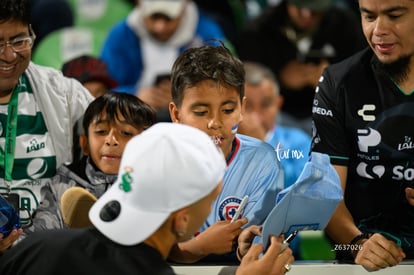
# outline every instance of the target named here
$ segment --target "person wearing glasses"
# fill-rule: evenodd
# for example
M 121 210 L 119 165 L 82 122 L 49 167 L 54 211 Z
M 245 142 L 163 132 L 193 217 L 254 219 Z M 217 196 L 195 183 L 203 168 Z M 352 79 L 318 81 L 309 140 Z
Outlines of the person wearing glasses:
M 35 35 L 30 25 L 30 0 L 2 0 L 0 4 L 0 194 L 19 209 L 20 223 L 25 229 L 17 228 L 13 230 L 9 236 L 5 238 L 0 233 L 0 254 L 10 247 L 18 238 L 37 230 L 44 229 L 54 222 L 55 217 L 49 217 L 40 220 L 35 217 L 36 209 L 45 199 L 43 189 L 50 178 L 54 176 L 58 167 L 65 163 L 70 163 L 72 159 L 72 144 L 73 126 L 81 117 L 89 103 L 93 99 L 89 92 L 78 81 L 64 77 L 61 72 L 53 69 L 36 65 L 31 62 L 32 49 L 35 39 Z

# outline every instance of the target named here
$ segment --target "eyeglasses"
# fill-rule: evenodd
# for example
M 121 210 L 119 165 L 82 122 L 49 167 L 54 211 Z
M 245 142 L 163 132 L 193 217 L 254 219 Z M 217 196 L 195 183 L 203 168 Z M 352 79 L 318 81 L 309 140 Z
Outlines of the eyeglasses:
M 13 40 L 1 43 L 0 44 L 0 54 L 3 54 L 7 46 L 10 46 L 15 53 L 20 52 L 27 50 L 29 50 L 33 45 L 35 38 L 35 36 L 33 35 L 31 36 L 25 37 L 13 39 Z

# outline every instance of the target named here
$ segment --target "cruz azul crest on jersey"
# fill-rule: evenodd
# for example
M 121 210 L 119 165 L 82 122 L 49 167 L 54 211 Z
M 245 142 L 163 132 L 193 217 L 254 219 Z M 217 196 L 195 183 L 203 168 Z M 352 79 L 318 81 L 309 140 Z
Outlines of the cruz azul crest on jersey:
M 219 213 L 220 220 L 224 220 L 231 221 L 241 203 L 242 199 L 237 197 L 226 197 L 220 204 L 219 209 Z

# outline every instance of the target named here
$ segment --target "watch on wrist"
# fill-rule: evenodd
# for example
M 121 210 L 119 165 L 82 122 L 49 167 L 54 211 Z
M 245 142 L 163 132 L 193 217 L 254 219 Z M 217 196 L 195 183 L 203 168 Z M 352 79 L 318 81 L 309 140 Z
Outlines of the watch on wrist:
M 368 233 L 364 232 L 356 236 L 351 240 L 349 244 L 352 249 L 351 248 L 350 252 L 354 259 L 356 257 L 359 251 L 360 250 L 362 249 L 362 245 L 361 243 L 361 248 L 358 244 L 358 242 L 364 239 L 369 239 L 371 235 L 372 234 Z

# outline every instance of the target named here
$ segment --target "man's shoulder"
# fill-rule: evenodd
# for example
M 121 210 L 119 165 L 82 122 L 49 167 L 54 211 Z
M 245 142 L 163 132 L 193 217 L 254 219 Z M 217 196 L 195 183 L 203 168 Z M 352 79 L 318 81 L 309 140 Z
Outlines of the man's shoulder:
M 41 65 L 37 64 L 33 62 L 30 62 L 28 67 L 26 71 L 33 72 L 31 71 L 36 72 L 44 74 L 54 74 L 63 75 L 60 70 L 58 70 L 52 67 Z
M 53 83 L 55 85 L 62 84 L 62 80 L 75 81 L 74 79 L 66 78 L 61 71 L 52 67 L 46 66 L 41 65 L 31 62 L 26 70 L 26 74 L 27 74 L 31 83 L 36 82 L 50 81 L 49 82 L 49 83 Z M 42 84 L 46 84 L 48 83 L 44 83 Z
M 325 69 L 324 77 L 328 77 L 330 81 L 336 85 L 340 85 L 347 81 L 349 83 L 355 85 L 354 81 L 357 79 L 366 79 L 368 75 L 372 74 L 372 61 L 374 54 L 371 49 L 368 47 L 364 49 L 341 61 L 337 63 L 332 64 Z
M 50 92 L 54 94 L 58 94 L 62 92 L 66 91 L 66 88 L 74 86 L 74 88 L 70 90 L 71 93 L 75 93 L 79 92 L 83 94 L 87 91 L 79 81 L 72 78 L 69 78 L 63 75 L 61 71 L 52 67 L 45 66 L 37 64 L 31 62 L 25 72 L 29 79 L 31 85 L 35 92 L 37 87 L 52 87 L 53 89 L 49 91 L 49 89 L 42 89 L 42 93 L 46 93 Z M 91 98 L 90 94 L 86 92 L 87 97 Z

